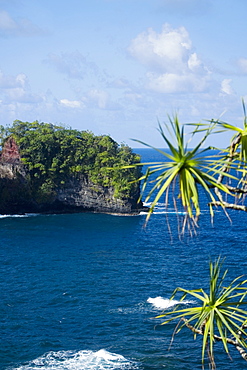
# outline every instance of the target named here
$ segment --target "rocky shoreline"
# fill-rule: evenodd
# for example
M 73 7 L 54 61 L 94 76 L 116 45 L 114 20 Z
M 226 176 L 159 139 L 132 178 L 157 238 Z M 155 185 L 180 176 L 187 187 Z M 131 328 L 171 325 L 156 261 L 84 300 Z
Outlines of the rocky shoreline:
M 122 215 L 136 215 L 143 211 L 147 211 L 147 207 L 144 207 L 142 203 L 138 203 L 139 193 L 133 194 L 131 198 L 125 199 L 116 199 L 114 196 L 114 189 L 92 184 L 88 179 L 82 176 L 76 178 L 71 177 L 67 183 L 56 189 L 49 199 L 38 202 L 36 198 L 34 201 L 30 187 L 28 173 L 27 169 L 22 164 L 0 163 L 0 214 L 50 213 L 70 213 L 87 212 L 111 214 Z

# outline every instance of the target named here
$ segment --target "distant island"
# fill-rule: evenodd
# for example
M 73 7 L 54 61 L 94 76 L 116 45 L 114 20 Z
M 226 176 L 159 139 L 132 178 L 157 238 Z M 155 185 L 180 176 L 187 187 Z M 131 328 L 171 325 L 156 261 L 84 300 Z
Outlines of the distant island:
M 92 132 L 76 130 L 55 125 L 36 121 L 31 123 L 16 120 L 11 127 L 1 127 L 0 182 L 0 214 L 17 214 L 34 212 L 45 213 L 80 212 L 85 211 L 107 213 L 132 214 L 138 213 L 143 207 L 142 202 L 138 203 L 140 192 L 140 186 L 137 180 L 141 175 L 141 166 L 130 168 L 121 168 L 129 165 L 140 162 L 140 157 L 132 151 L 130 147 L 124 144 L 120 145 L 107 135 L 96 136 Z

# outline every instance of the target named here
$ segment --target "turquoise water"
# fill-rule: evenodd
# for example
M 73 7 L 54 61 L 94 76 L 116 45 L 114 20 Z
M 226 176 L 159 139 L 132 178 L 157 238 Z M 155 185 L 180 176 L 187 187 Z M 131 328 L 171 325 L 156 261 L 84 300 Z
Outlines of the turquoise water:
M 219 255 L 226 257 L 225 267 L 229 268 L 229 279 L 247 272 L 247 214 L 232 212 L 232 225 L 221 212 L 216 213 L 215 226 L 211 226 L 207 208 L 203 212 L 197 237 L 180 241 L 176 238 L 176 216 L 172 209 L 168 210 L 169 221 L 175 233 L 172 242 L 167 228 L 163 204 L 159 204 L 147 227 L 143 228 L 145 215 L 133 216 L 115 216 L 99 214 L 45 215 L 28 215 L 21 217 L 1 217 L 0 257 L 1 261 L 0 280 L 1 299 L 0 304 L 1 320 L 0 369 L 37 370 L 80 370 L 131 369 L 146 370 L 189 370 L 200 369 L 200 339 L 194 342 L 192 334 L 185 330 L 176 336 L 172 348 L 168 350 L 174 325 L 159 326 L 159 321 L 152 318 L 160 312 L 175 287 L 196 288 L 207 287 L 208 260 Z M 217 344 L 216 362 L 220 370 L 245 369 L 247 365 L 233 349 L 231 353 L 232 360 L 223 354 L 221 344 Z

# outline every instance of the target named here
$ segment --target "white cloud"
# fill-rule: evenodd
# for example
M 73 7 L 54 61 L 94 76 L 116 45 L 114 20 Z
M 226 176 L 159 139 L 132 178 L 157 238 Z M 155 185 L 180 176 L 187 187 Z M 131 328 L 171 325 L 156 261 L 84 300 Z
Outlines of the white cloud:
M 25 90 L 24 88 L 12 88 L 14 89 L 9 89 L 5 97 L 5 101 L 11 101 L 13 104 L 13 102 L 29 104 L 34 104 L 42 102 L 42 97 L 36 94 L 34 94 Z
M 29 84 L 28 79 L 26 75 L 22 73 L 16 76 L 6 75 L 0 70 L 0 96 L 3 103 L 4 104 L 26 103 L 31 104 L 35 103 L 39 103 L 43 100 L 42 96 L 32 93 Z
M 27 79 L 26 75 L 22 74 L 18 74 L 17 76 L 5 75 L 1 70 L 0 72 L 0 88 L 4 89 L 23 86 L 23 82 L 24 84 L 27 80 Z
M 229 95 L 233 94 L 233 90 L 230 84 L 231 84 L 232 80 L 230 79 L 224 79 L 221 84 L 221 91 L 226 94 Z
M 118 104 L 111 102 L 110 97 L 110 96 L 106 91 L 97 89 L 91 89 L 82 97 L 78 100 L 61 99 L 59 102 L 62 106 L 70 108 L 86 108 L 105 110 L 113 110 L 118 108 Z
M 20 101 L 18 102 L 22 101 L 22 100 L 25 95 L 25 90 L 23 88 L 19 88 L 17 87 L 15 88 L 9 89 L 6 95 L 7 99 L 13 101 L 11 102 L 16 101 Z
M 84 106 L 84 105 L 81 101 L 75 100 L 74 101 L 66 99 L 61 99 L 60 102 L 60 104 L 66 107 L 73 108 L 83 108 Z
M 183 93 L 188 91 L 199 92 L 203 92 L 206 88 L 208 84 L 208 79 L 199 77 L 192 74 L 183 75 L 179 75 L 174 73 L 166 73 L 161 75 L 157 75 L 150 73 L 148 75 L 149 80 L 148 87 L 151 89 L 161 93 L 174 93 L 178 92 Z
M 206 72 L 206 68 L 204 67 L 202 62 L 201 61 L 198 57 L 196 53 L 192 53 L 189 57 L 188 62 L 188 67 L 192 72 L 200 74 L 200 73 L 204 74 Z
M 167 93 L 184 92 L 200 92 L 205 90 L 209 81 L 210 73 L 199 58 L 195 51 L 193 51 L 192 44 L 187 31 L 184 27 L 173 29 L 166 23 L 162 28 L 161 33 L 157 33 L 151 28 L 137 36 L 131 43 L 129 50 L 132 56 L 147 67 L 148 87 L 159 92 Z
M 26 89 L 29 85 L 28 79 L 26 75 L 23 73 L 21 73 L 15 76 L 9 75 L 4 74 L 1 70 L 0 73 L 0 88 L 4 89 L 20 87 L 26 87 Z
M 18 74 L 16 78 L 16 82 L 20 84 L 21 86 L 25 86 L 28 82 L 27 76 L 25 74 L 21 73 L 22 74 Z
M 133 39 L 129 48 L 129 52 L 138 60 L 143 64 L 150 68 L 159 69 L 163 71 L 173 72 L 178 70 L 182 71 L 189 66 L 185 65 L 190 56 L 191 44 L 188 33 L 184 27 L 180 27 L 179 29 L 173 29 L 166 23 L 162 28 L 161 33 L 157 33 L 151 28 L 140 34 L 134 39 Z

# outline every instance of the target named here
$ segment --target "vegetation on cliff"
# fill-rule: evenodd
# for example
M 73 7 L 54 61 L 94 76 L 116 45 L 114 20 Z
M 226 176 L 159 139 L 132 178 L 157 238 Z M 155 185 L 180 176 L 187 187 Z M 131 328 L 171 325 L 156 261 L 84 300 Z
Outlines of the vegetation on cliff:
M 29 181 L 31 185 L 32 192 L 36 199 L 42 202 L 47 201 L 54 196 L 56 189 L 66 185 L 71 178 L 82 177 L 95 186 L 112 187 L 114 191 L 115 198 L 124 199 L 128 198 L 137 193 L 140 185 L 134 181 L 140 177 L 140 171 L 139 167 L 133 168 L 120 169 L 118 168 L 140 162 L 139 156 L 133 153 L 131 148 L 123 144 L 119 145 L 109 136 L 105 135 L 101 136 L 97 136 L 88 131 L 81 131 L 36 121 L 30 123 L 16 120 L 11 127 L 0 127 L 1 131 L 1 142 L 2 148 L 9 137 L 14 138 L 19 147 L 22 162 L 28 170 Z

